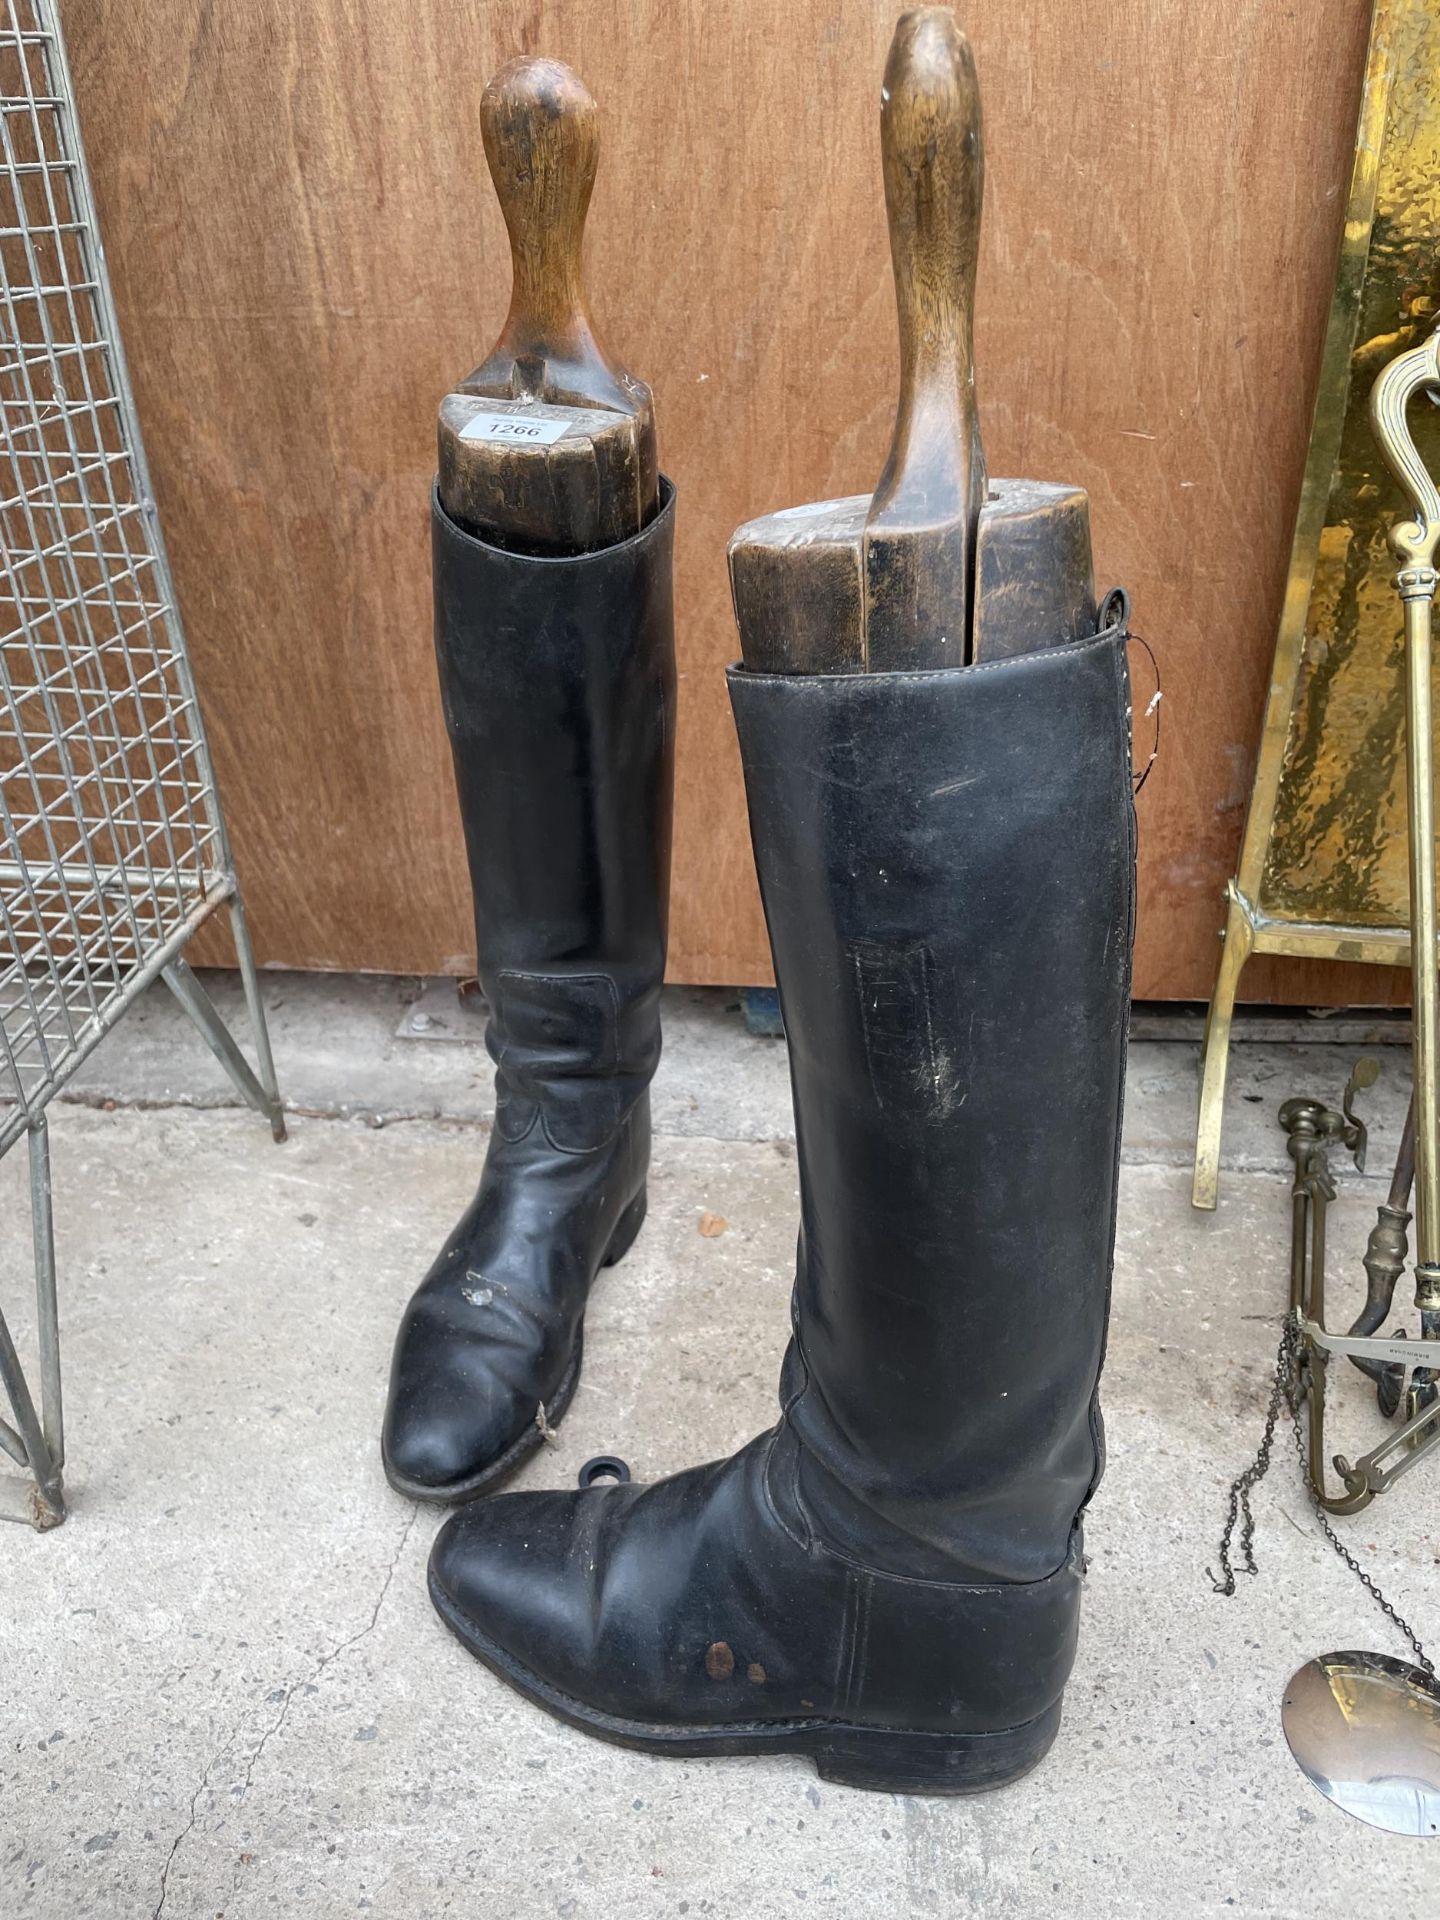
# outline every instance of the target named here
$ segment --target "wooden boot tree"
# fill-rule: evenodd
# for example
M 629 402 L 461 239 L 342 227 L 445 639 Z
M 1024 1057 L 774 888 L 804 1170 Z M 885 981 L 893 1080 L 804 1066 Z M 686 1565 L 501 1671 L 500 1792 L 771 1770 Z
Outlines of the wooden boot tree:
M 496 545 L 533 554 L 573 554 L 596 550 L 634 536 L 653 514 L 659 496 L 653 400 L 649 388 L 614 363 L 596 337 L 584 291 L 581 262 L 583 231 L 599 158 L 597 106 L 575 74 L 558 61 L 526 57 L 509 63 L 493 76 L 480 101 L 484 149 L 511 243 L 513 282 L 509 315 L 492 353 L 441 403 L 438 429 L 440 498 L 451 518 Z
M 1080 488 L 1031 482 L 987 482 L 974 389 L 972 334 L 984 167 L 979 91 L 971 49 L 948 8 L 924 7 L 901 16 L 892 42 L 881 97 L 882 162 L 899 323 L 900 399 L 889 457 L 874 495 L 819 502 L 770 514 L 741 526 L 729 546 L 731 584 L 746 666 L 758 672 L 813 673 L 952 667 L 1083 637 L 1094 631 L 1095 607 L 1087 496 Z

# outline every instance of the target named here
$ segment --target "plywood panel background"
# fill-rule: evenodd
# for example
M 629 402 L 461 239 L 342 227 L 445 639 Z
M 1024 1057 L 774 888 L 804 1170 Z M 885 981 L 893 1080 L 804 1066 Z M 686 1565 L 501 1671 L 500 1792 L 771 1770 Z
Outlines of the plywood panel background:
M 683 981 L 756 982 L 769 970 L 722 670 L 734 651 L 723 548 L 739 520 L 781 505 L 870 487 L 882 464 L 893 403 L 894 325 L 878 161 L 878 82 L 895 12 L 880 0 L 305 0 L 65 0 L 63 14 L 132 369 L 257 942 L 271 964 L 403 970 L 464 969 L 471 950 L 460 843 L 429 652 L 426 505 L 438 397 L 486 351 L 508 300 L 508 252 L 483 165 L 475 103 L 493 66 L 521 50 L 553 53 L 577 66 L 605 110 L 605 146 L 589 230 L 591 291 L 607 337 L 656 390 L 663 462 L 681 488 L 677 573 L 682 707 L 672 974 Z M 1163 665 L 1166 753 L 1142 800 L 1141 995 L 1204 997 L 1212 980 L 1222 886 L 1234 863 L 1282 584 L 1349 163 L 1368 17 L 1368 0 L 975 0 L 962 10 L 984 85 L 989 174 L 978 314 L 980 391 L 991 472 L 1077 482 L 1090 489 L 1101 583 L 1123 580 Z M 1306 1000 L 1388 991 L 1389 975 L 1252 964 L 1246 989 Z

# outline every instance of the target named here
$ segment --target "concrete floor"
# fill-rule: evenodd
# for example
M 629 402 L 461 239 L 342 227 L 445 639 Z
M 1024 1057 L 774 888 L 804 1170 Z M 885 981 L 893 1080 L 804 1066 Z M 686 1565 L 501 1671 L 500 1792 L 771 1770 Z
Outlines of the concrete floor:
M 1264 1044 L 1239 1051 L 1220 1213 L 1202 1218 L 1187 1204 L 1195 1048 L 1150 1042 L 1134 1048 L 1106 1402 L 1111 1464 L 1088 1531 L 1091 1570 L 1080 1658 L 1058 1747 L 1036 1776 L 971 1803 L 866 1795 L 822 1784 L 802 1762 L 664 1762 L 609 1748 L 549 1721 L 470 1661 L 430 1613 L 422 1572 L 437 1518 L 394 1497 L 379 1474 L 376 1443 L 390 1339 L 407 1292 L 474 1186 L 490 1083 L 475 1024 L 439 989 L 280 979 L 271 984 L 280 1070 L 295 1113 L 287 1146 L 234 1105 L 165 996 L 149 1001 L 95 1057 L 53 1118 L 73 1514 L 58 1532 L 0 1531 L 0 1916 L 386 1916 L 866 1916 L 1032 1913 L 1056 1916 L 1420 1914 L 1434 1860 L 1329 1808 L 1288 1759 L 1277 1715 L 1284 1680 L 1311 1653 L 1348 1644 L 1403 1650 L 1314 1529 L 1289 1451 L 1258 1499 L 1261 1574 L 1227 1602 L 1209 1586 L 1226 1487 L 1257 1441 L 1283 1294 L 1287 1200 L 1274 1106 L 1291 1090 L 1337 1091 L 1354 1048 Z M 723 995 L 672 994 L 649 1222 L 633 1254 L 599 1286 L 587 1328 L 587 1375 L 559 1438 L 522 1480 L 564 1486 L 589 1453 L 617 1450 L 646 1478 L 728 1449 L 771 1420 L 787 1307 L 797 1197 L 781 1044 L 746 1037 Z M 1440 1477 L 1424 1468 L 1344 1534 L 1420 1631 L 1440 1641 Z M 0 1162 L 4 1303 L 28 1340 L 23 1155 Z M 1343 1179 L 1333 1254 L 1347 1285 L 1384 1173 Z M 1384 1169 L 1400 1117 L 1406 1061 L 1394 1052 L 1375 1096 L 1374 1168 Z M 1363 1446 L 1379 1424 L 1360 1382 L 1345 1382 L 1338 1445 Z

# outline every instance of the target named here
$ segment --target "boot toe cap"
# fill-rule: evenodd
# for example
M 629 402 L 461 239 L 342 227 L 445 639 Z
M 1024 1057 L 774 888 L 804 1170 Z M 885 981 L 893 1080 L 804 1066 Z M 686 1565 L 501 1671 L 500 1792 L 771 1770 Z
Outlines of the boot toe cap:
M 438 1494 L 471 1478 L 504 1450 L 504 1441 L 497 1447 L 458 1421 L 416 1416 L 409 1418 L 387 1418 L 383 1441 L 384 1460 L 390 1477 L 407 1488 L 418 1488 Z
M 452 1515 L 437 1537 L 430 1562 L 431 1597 L 445 1622 L 477 1658 L 561 1717 L 593 1724 L 596 1715 L 652 1726 L 681 1726 L 787 1712 L 800 1693 L 819 1699 L 809 1671 L 798 1691 L 790 1685 L 784 1642 L 795 1624 L 792 1615 L 822 1604 L 809 1583 L 788 1598 L 771 1562 L 795 1551 L 770 1523 L 753 1471 L 764 1450 L 757 1444 L 733 1462 L 695 1469 L 653 1484 L 501 1495 Z
M 402 1382 L 393 1390 L 386 1414 L 382 1444 L 385 1463 L 393 1482 L 442 1495 L 449 1488 L 460 1489 L 490 1471 L 531 1432 L 539 1440 L 536 1418 L 539 1402 L 488 1382 L 483 1385 L 472 1374 L 464 1393 L 442 1395 L 433 1390 L 407 1393 Z
M 557 1420 L 567 1402 L 577 1365 L 554 1343 L 525 1328 L 525 1337 L 476 1339 L 464 1325 L 453 1325 L 432 1311 L 424 1314 L 412 1309 L 396 1343 L 381 1446 L 388 1474 L 401 1491 L 440 1496 L 469 1489 L 514 1450 L 517 1466 L 540 1437 L 536 1414 L 543 1403 Z
M 491 1499 L 451 1516 L 437 1535 L 430 1557 L 430 1590 L 438 1612 L 471 1650 L 514 1680 L 514 1666 L 549 1688 L 567 1693 L 580 1689 L 597 1664 L 591 1586 L 595 1558 L 585 1544 L 587 1508 L 614 1493 L 598 1492 L 593 1496 L 520 1492 Z

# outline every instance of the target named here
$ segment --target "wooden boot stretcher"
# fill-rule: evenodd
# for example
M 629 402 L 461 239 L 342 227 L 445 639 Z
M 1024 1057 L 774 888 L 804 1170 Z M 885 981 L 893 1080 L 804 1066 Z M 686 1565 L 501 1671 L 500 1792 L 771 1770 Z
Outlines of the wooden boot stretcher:
M 902 16 L 892 44 L 882 92 L 880 141 L 899 325 L 900 398 L 889 456 L 874 495 L 823 501 L 768 514 L 739 527 L 728 547 L 731 583 L 745 663 L 752 671 L 802 674 L 954 667 L 1089 637 L 1097 629 L 1087 494 L 1078 487 L 1022 480 L 987 482 L 975 395 L 973 322 L 984 169 L 980 99 L 972 51 L 949 9 L 930 6 Z
M 441 403 L 438 426 L 439 488 L 442 506 L 458 524 L 498 546 L 534 555 L 587 553 L 627 540 L 650 521 L 659 503 L 656 434 L 651 389 L 611 360 L 595 333 L 582 278 L 582 240 L 599 154 L 598 109 L 576 74 L 557 61 L 524 57 L 502 67 L 485 88 L 479 111 L 486 158 L 510 237 L 513 277 L 509 315 L 492 353 Z

